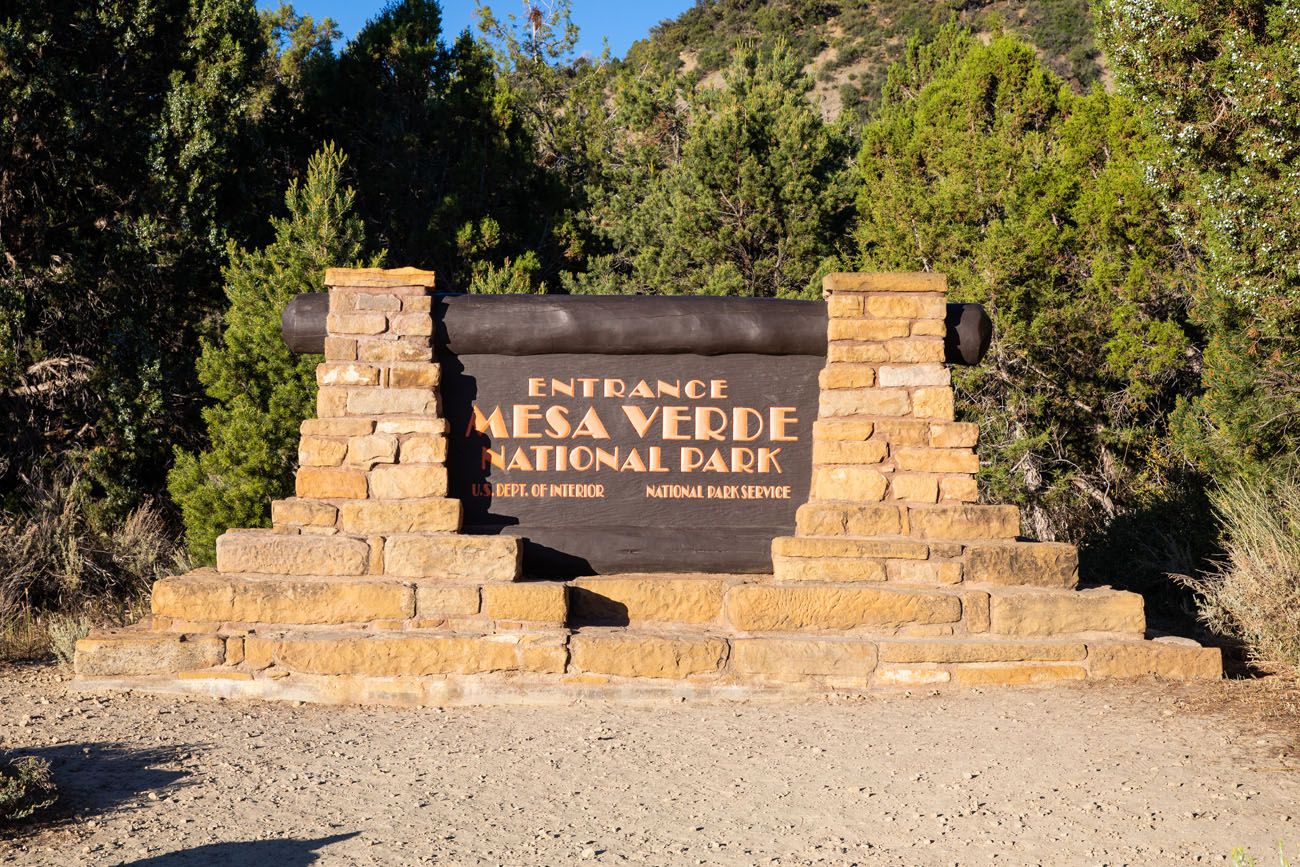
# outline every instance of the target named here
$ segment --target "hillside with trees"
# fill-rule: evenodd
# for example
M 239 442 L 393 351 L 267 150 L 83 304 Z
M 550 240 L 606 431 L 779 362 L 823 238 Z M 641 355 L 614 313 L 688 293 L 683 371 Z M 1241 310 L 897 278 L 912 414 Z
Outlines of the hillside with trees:
M 393 0 L 352 39 L 288 6 L 259 13 L 252 0 L 130 0 L 105 7 L 60 0 L 0 12 L 0 328 L 0 420 L 9 434 L 0 450 L 0 634 L 70 632 L 87 617 L 125 616 L 153 577 L 179 560 L 208 561 L 214 536 L 228 524 L 264 525 L 268 498 L 287 489 L 296 463 L 294 425 L 313 400 L 312 358 L 291 358 L 276 338 L 278 309 L 297 292 L 317 289 L 324 267 L 364 262 L 432 269 L 445 291 L 688 294 L 815 298 L 825 272 L 858 269 L 946 271 L 954 299 L 983 302 L 998 328 L 987 362 L 957 377 L 960 416 L 982 424 L 982 493 L 1021 505 L 1033 535 L 1082 544 L 1086 580 L 1126 585 L 1250 644 L 1262 659 L 1300 664 L 1300 522 L 1294 460 L 1300 445 L 1297 236 L 1300 183 L 1300 23 L 1283 0 L 1076 0 L 931 3 L 918 0 L 703 0 L 618 58 L 578 56 L 576 23 L 562 1 L 517 17 L 484 7 L 477 34 L 447 34 L 437 0 Z
M 1034 47 L 1043 63 L 1078 90 L 1084 90 L 1103 76 L 1104 58 L 1094 39 L 1088 0 L 1048 0 L 1034 3 L 1021 0 L 880 0 L 721 0 L 698 3 L 680 16 L 653 29 L 648 38 L 635 44 L 626 56 L 629 64 L 652 62 L 708 82 L 727 66 L 732 49 L 740 42 L 762 43 L 778 38 L 788 42 L 793 59 L 814 82 L 808 96 L 830 120 L 844 111 L 864 120 L 877 103 L 891 65 L 901 60 L 911 39 L 930 40 L 949 19 L 980 36 L 1004 29 Z

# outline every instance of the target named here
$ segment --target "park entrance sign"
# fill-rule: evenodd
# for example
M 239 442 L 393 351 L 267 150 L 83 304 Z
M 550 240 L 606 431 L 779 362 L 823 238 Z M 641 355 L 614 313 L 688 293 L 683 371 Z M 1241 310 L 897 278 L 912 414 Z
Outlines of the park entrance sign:
M 410 269 L 334 269 L 326 274 L 329 294 L 301 296 L 285 313 L 285 340 L 297 351 L 322 351 L 316 417 L 303 421 L 294 497 L 271 503 L 271 528 L 227 531 L 216 543 L 216 568 L 163 579 L 153 589 L 151 619 L 128 629 L 94 634 L 77 645 L 80 685 L 313 701 L 443 704 L 644 697 L 744 697 L 764 692 L 1043 682 L 1156 674 L 1178 679 L 1219 677 L 1219 653 L 1182 639 L 1148 639 L 1141 596 L 1107 588 L 1078 589 L 1077 553 L 1072 545 L 1021 540 L 1017 507 L 978 503 L 977 425 L 956 421 L 949 364 L 978 362 L 989 341 L 989 319 L 974 305 L 948 305 L 942 274 L 835 274 L 825 278 L 825 302 L 700 298 L 552 298 L 437 295 L 432 273 Z
M 488 333 L 479 339 L 445 315 L 448 342 L 438 349 L 449 430 L 449 489 L 465 506 L 465 532 L 516 535 L 523 539 L 526 572 L 566 576 L 623 571 L 766 571 L 770 566 L 770 539 L 793 529 L 796 509 L 806 500 L 811 474 L 812 428 L 817 409 L 817 374 L 823 366 L 824 315 L 802 303 L 723 299 L 673 299 L 661 308 L 656 298 L 516 298 L 450 298 L 438 305 L 447 312 L 460 303 L 469 322 L 527 324 L 532 337 L 504 348 Z M 538 329 L 548 319 L 563 326 Z
M 526 572 L 535 575 L 580 575 L 630 570 L 764 572 L 771 569 L 770 540 L 793 530 L 797 508 L 807 500 L 812 474 L 812 426 L 818 414 L 819 374 L 826 363 L 827 314 L 825 302 L 704 297 L 435 296 L 432 309 L 435 354 L 442 368 L 442 406 L 449 425 L 448 488 L 464 505 L 463 532 L 521 537 Z M 992 327 L 979 305 L 946 306 L 945 351 L 952 363 L 976 364 L 987 347 Z M 322 352 L 326 333 L 326 296 L 307 294 L 290 303 L 285 316 L 285 341 L 296 350 Z

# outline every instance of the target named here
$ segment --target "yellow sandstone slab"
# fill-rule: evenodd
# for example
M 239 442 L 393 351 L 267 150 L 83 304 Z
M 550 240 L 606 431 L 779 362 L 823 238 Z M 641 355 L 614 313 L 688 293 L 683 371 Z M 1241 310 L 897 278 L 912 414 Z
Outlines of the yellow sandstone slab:
M 860 680 L 865 684 L 876 667 L 877 655 L 875 643 L 863 641 L 820 639 L 748 638 L 733 640 L 728 670 L 743 676 L 780 681 L 796 681 L 808 677 L 833 677 L 840 680 L 849 679 Z
M 717 672 L 727 657 L 728 647 L 726 640 L 709 637 L 670 637 L 642 634 L 597 631 L 576 633 L 570 640 L 572 667 L 579 672 L 627 677 L 667 678 L 678 679 Z
M 409 585 L 388 581 L 303 580 L 287 578 L 241 579 L 210 573 L 162 579 L 154 584 L 152 598 L 154 615 L 212 622 L 249 622 L 295 624 L 335 624 L 404 619 L 414 615 L 414 591 Z
M 778 537 L 773 540 L 773 555 L 791 557 L 835 557 L 909 559 L 923 560 L 929 556 L 929 546 L 923 542 L 904 538 L 862 538 L 823 536 L 799 536 L 795 537 Z
M 479 581 L 513 581 L 518 576 L 521 563 L 521 547 L 517 538 L 505 536 L 469 536 L 449 534 L 395 535 L 386 540 L 384 555 L 385 574 L 403 577 Z
M 218 538 L 216 544 L 216 563 L 218 571 L 224 573 L 257 573 L 279 575 L 358 576 L 367 572 L 370 548 L 364 540 L 339 536 L 290 535 L 246 531 L 227 533 Z
M 809 629 L 848 630 L 866 627 L 890 628 L 914 624 L 952 624 L 961 619 L 961 600 L 953 595 L 846 585 L 799 586 L 779 585 L 752 585 L 729 588 L 724 599 L 725 616 L 734 628 L 744 631 L 793 631 Z
M 1154 676 L 1178 680 L 1216 680 L 1222 677 L 1222 659 L 1219 649 L 1196 646 L 1192 643 L 1158 641 L 1128 642 L 1088 643 L 1088 667 L 1092 677 L 1125 678 Z
M 880 661 L 891 663 L 977 663 L 1039 661 L 1047 662 L 1083 660 L 1087 652 L 1083 642 L 1041 642 L 981 641 L 974 639 L 953 639 L 947 640 L 882 641 L 879 645 Z
M 724 581 L 718 578 L 641 575 L 624 575 L 593 578 L 582 578 L 572 581 L 574 615 L 579 622 L 621 625 L 651 622 L 698 624 L 715 622 L 721 614 Z
M 561 582 L 523 582 L 516 583 L 486 584 L 482 590 L 482 603 L 483 613 L 492 620 L 501 620 L 544 623 L 560 626 L 566 621 L 568 612 L 566 588 Z
M 997 634 L 1024 636 L 1043 636 L 1093 632 L 1110 632 L 1142 636 L 1145 626 L 1143 598 L 1138 594 L 1101 588 L 1087 591 L 1046 591 L 1007 589 L 990 593 L 990 630 Z
M 330 287 L 345 288 L 390 289 L 400 287 L 411 287 L 432 288 L 435 284 L 435 272 L 409 267 L 392 269 L 370 268 L 330 268 L 326 270 L 325 285 Z
M 224 641 L 217 636 L 197 636 L 126 630 L 112 633 L 95 633 L 77 642 L 75 665 L 77 675 L 81 677 L 111 677 L 152 675 L 212 667 L 221 664 L 224 654 Z
M 1075 546 L 1062 543 L 1034 542 L 977 542 L 966 546 L 964 554 L 967 582 L 1003 585 L 1047 587 L 1068 589 L 1077 586 L 1078 556 Z
M 403 500 L 353 500 L 340 503 L 338 510 L 341 528 L 345 532 L 365 535 L 459 530 L 461 523 L 462 508 L 460 500 L 454 498 L 429 497 Z
M 911 534 L 920 538 L 954 540 L 1014 539 L 1019 533 L 1019 509 L 1013 506 L 979 505 L 912 506 L 909 512 Z
M 296 636 L 273 639 L 250 636 L 245 640 L 247 659 L 273 663 L 292 672 L 315 674 L 337 674 L 379 676 L 412 676 L 446 674 L 470 674 L 502 671 L 563 672 L 566 655 L 562 637 L 513 634 L 486 636 L 464 635 L 408 635 L 389 633 L 366 636 L 309 637 Z

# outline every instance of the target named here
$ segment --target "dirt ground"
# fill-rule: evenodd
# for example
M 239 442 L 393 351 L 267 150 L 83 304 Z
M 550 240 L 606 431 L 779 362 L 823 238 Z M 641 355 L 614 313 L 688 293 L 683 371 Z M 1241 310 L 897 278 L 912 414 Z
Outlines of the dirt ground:
M 1 865 L 510 865 L 624 864 L 629 865 L 1170 865 L 1227 863 L 1233 847 L 1243 846 L 1271 866 L 1279 840 L 1300 852 L 1300 749 L 1296 692 L 1284 684 L 1255 681 L 1193 686 L 1149 683 L 909 694 L 777 704 L 699 704 L 402 710 L 69 693 L 60 668 L 0 667 L 0 748 L 50 758 L 63 796 L 59 813 L 34 830 L 0 840 Z

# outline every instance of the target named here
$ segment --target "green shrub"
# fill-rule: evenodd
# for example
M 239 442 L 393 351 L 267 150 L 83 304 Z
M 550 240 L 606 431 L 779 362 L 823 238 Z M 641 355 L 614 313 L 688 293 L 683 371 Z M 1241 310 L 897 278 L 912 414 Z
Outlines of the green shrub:
M 48 762 L 42 759 L 28 756 L 15 758 L 0 766 L 0 825 L 20 821 L 52 805 L 57 799 L 57 791 Z
M 1242 639 L 1254 661 L 1268 665 L 1284 666 L 1300 674 L 1300 479 L 1289 477 L 1269 480 L 1241 478 L 1232 480 L 1210 495 L 1225 535 L 1226 558 L 1217 571 L 1193 583 L 1202 600 L 1202 619 L 1215 630 Z
M 857 267 L 869 271 L 945 271 L 951 283 L 950 300 L 981 302 L 995 321 L 994 343 L 981 366 L 953 371 L 961 415 L 981 425 L 982 487 L 991 500 L 1021 504 L 1027 531 L 1041 539 L 1096 543 L 1124 518 L 1179 513 L 1186 469 L 1170 455 L 1166 417 L 1176 399 L 1197 389 L 1194 340 L 1186 322 L 1189 279 L 1143 172 L 1162 144 L 1135 121 L 1133 105 L 1099 89 L 1080 97 L 1042 64 L 1032 47 L 1003 32 L 984 44 L 959 27 L 948 24 L 930 43 L 912 40 L 904 60 L 891 69 L 878 116 L 864 128 L 858 162 Z M 1099 576 L 1134 585 L 1132 545 L 1109 545 Z M 1188 524 L 1176 519 L 1142 527 L 1159 548 L 1171 547 L 1159 535 L 1188 538 Z

